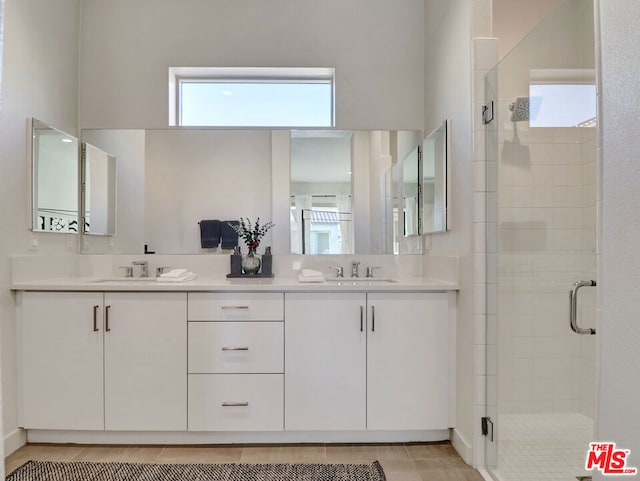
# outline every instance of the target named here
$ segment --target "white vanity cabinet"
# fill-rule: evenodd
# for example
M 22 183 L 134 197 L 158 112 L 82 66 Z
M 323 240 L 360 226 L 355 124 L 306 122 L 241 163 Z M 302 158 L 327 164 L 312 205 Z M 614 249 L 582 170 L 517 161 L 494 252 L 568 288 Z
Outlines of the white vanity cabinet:
M 287 293 L 285 305 L 285 430 L 320 430 L 332 431 L 343 430 L 358 431 L 366 429 L 366 294 L 356 292 L 352 293 Z
M 449 298 L 447 293 L 333 293 L 290 293 L 286 294 L 285 327 L 285 429 L 292 430 L 440 430 L 449 428 L 448 349 L 448 314 Z
M 104 430 L 103 369 L 103 325 L 102 316 L 103 294 L 94 292 L 18 292 L 17 297 L 18 311 L 19 351 L 21 372 L 18 377 L 22 397 L 20 423 L 21 427 L 39 429 Z
M 284 293 L 231 293 L 189 293 L 188 302 L 188 431 L 283 431 L 284 351 Z
M 20 292 L 18 296 L 19 327 L 21 342 L 21 425 L 28 429 L 148 431 L 185 430 L 186 424 L 186 293 L 52 292 Z
M 104 294 L 105 304 L 104 358 L 105 412 L 105 429 L 119 431 L 182 431 L 186 430 L 187 352 L 186 293 L 162 293 L 140 292 L 134 293 L 108 292 Z
M 367 298 L 368 329 L 367 334 L 367 430 L 439 430 L 449 428 L 448 407 L 449 392 L 448 387 L 448 293 L 368 293 Z

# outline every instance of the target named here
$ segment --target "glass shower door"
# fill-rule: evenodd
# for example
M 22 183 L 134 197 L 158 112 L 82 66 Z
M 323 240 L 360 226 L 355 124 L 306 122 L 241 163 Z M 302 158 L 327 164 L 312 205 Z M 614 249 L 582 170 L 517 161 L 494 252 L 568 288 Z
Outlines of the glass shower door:
M 496 285 L 496 315 L 488 315 L 487 410 L 490 431 L 486 441 L 486 464 L 492 476 L 502 481 L 538 480 L 553 481 L 575 481 L 577 476 L 588 476 L 583 467 L 588 445 L 592 440 L 595 391 L 595 336 L 575 334 L 569 327 L 569 292 L 576 281 L 596 279 L 596 115 L 593 4 L 586 0 L 566 0 L 486 76 L 487 98 L 493 99 L 495 116 L 487 135 L 488 182 L 496 188 L 488 203 L 489 235 L 497 250 L 488 266 L 489 277 Z M 595 328 L 595 287 L 585 287 L 578 292 L 577 321 L 583 328 Z

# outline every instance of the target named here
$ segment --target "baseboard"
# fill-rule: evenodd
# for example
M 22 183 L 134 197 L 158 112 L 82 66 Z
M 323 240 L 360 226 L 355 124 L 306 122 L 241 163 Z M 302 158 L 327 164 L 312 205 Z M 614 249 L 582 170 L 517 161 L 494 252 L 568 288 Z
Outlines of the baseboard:
M 26 444 L 27 440 L 26 432 L 22 429 L 19 428 L 4 436 L 4 456 L 6 457 L 10 455 L 19 449 Z
M 39 443 L 113 444 L 228 444 L 317 443 L 384 443 L 407 442 L 427 442 L 447 440 L 450 436 L 449 430 L 417 431 L 351 431 L 325 432 L 321 431 L 309 432 L 298 431 L 262 432 L 128 432 L 106 431 L 70 431 L 28 430 L 28 441 Z
M 458 453 L 467 464 L 473 466 L 473 450 L 472 445 L 468 443 L 466 439 L 454 428 L 452 428 L 451 443 Z

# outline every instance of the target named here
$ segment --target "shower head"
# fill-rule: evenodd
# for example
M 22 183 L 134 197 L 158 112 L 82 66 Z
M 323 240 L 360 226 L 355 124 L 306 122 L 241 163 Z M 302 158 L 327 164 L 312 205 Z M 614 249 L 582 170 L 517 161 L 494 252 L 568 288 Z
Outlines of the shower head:
M 530 101 L 529 97 L 519 97 L 509 105 L 509 110 L 512 112 L 511 119 L 512 122 L 529 121 L 530 115 Z

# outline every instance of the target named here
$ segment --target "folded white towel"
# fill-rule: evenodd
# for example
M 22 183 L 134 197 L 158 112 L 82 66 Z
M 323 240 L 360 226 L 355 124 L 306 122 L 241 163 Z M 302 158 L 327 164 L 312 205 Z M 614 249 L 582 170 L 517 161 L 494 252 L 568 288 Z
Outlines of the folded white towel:
M 181 277 L 188 272 L 186 269 L 182 268 L 176 268 L 178 269 L 173 269 L 167 272 L 162 273 L 159 277 L 162 278 L 176 278 Z
M 325 282 L 325 280 L 324 276 L 320 275 L 311 275 L 305 276 L 301 273 L 297 275 L 298 282 L 303 283 L 318 283 Z
M 322 273 L 319 271 L 312 269 L 302 269 L 300 273 L 301 276 L 306 277 L 322 277 Z
M 157 280 L 159 282 L 164 282 L 175 283 L 186 282 L 191 281 L 197 279 L 197 274 L 187 271 L 181 275 L 177 277 L 158 277 Z

